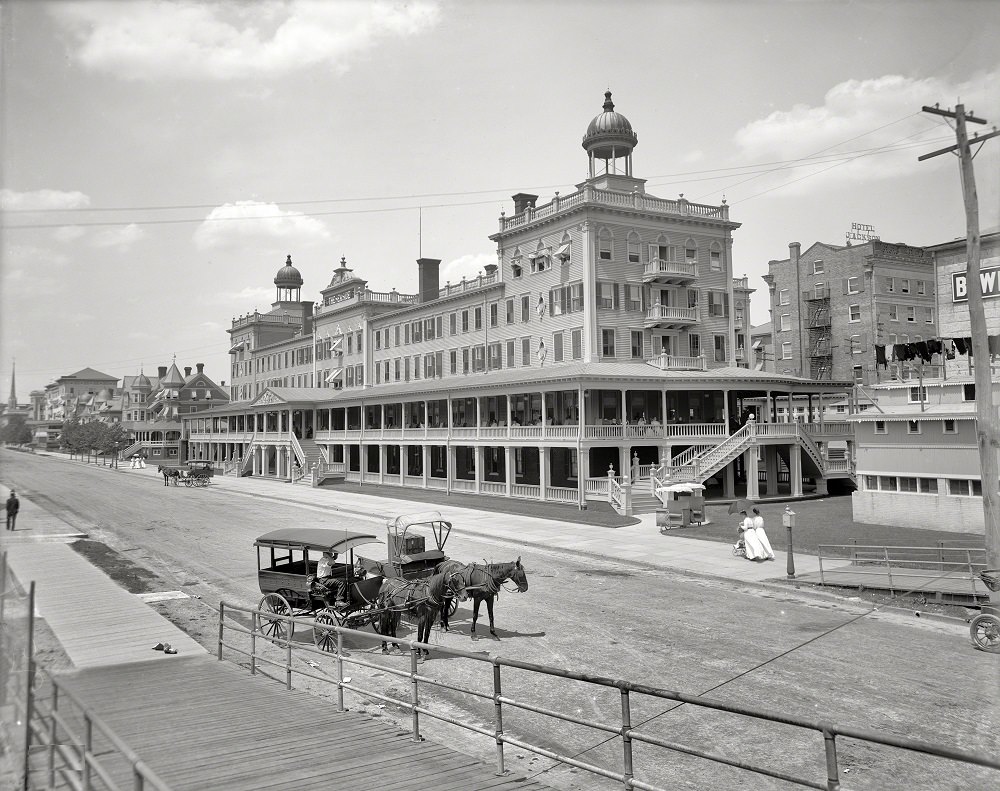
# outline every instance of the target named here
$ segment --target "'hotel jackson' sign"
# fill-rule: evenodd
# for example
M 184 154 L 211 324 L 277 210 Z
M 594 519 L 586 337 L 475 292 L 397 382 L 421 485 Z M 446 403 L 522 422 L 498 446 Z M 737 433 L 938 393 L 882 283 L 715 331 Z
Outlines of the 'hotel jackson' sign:
M 1000 267 L 988 267 L 980 269 L 980 280 L 983 298 L 987 298 L 1000 296 Z M 968 300 L 967 276 L 965 272 L 952 274 L 953 284 L 953 302 L 964 301 Z

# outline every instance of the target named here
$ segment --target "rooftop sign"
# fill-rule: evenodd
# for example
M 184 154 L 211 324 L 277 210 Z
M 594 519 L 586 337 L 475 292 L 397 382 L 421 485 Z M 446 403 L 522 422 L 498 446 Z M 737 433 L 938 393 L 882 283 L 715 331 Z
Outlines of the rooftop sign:
M 874 226 L 870 224 L 852 223 L 851 230 L 845 234 L 846 240 L 855 240 L 866 241 L 879 240 L 880 238 L 875 232 Z

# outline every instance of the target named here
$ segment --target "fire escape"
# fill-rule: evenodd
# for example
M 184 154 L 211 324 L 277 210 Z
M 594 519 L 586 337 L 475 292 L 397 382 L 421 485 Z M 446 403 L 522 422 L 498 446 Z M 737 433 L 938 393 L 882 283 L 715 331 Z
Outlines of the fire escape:
M 808 344 L 807 351 L 810 362 L 810 378 L 817 380 L 832 380 L 832 356 L 830 290 L 827 284 L 818 284 L 813 288 L 802 293 L 806 308 L 806 326 L 808 330 Z

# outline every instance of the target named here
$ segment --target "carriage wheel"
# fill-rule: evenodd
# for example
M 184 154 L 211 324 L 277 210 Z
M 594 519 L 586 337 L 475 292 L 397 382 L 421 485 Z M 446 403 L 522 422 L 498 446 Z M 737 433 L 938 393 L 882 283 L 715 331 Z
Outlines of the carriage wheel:
M 450 600 L 448 606 L 448 610 L 447 614 L 450 619 L 458 611 L 459 602 L 458 598 L 453 596 Z
M 274 593 L 285 599 L 288 603 L 292 611 L 290 614 L 295 615 L 294 609 L 303 607 L 303 596 L 298 592 L 289 588 L 280 588 Z M 308 601 L 304 606 L 308 609 Z
M 321 650 L 328 653 L 335 653 L 337 648 L 337 632 L 319 627 L 326 626 L 343 626 L 342 619 L 336 611 L 330 608 L 325 608 L 315 615 L 315 625 L 313 629 L 313 640 L 316 647 Z
M 192 479 L 186 476 L 183 480 L 185 486 L 187 487 L 191 487 L 192 485 Z
M 290 640 L 294 632 L 294 622 L 288 622 L 278 619 L 267 618 L 267 613 L 283 616 L 292 616 L 291 605 L 284 597 L 277 593 L 269 593 L 263 597 L 258 607 L 264 614 L 260 617 L 260 627 L 263 635 L 269 639 L 279 641 Z
M 977 649 L 993 653 L 1000 653 L 1000 618 L 991 614 L 982 613 L 973 618 L 970 624 L 970 632 L 973 644 Z

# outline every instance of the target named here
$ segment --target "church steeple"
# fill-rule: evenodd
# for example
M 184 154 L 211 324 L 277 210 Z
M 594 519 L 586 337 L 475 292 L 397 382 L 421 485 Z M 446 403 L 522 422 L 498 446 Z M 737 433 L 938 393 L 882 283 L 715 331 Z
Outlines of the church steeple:
M 7 410 L 17 410 L 16 384 L 16 376 L 15 363 L 13 360 L 12 363 L 11 388 L 7 404 Z

